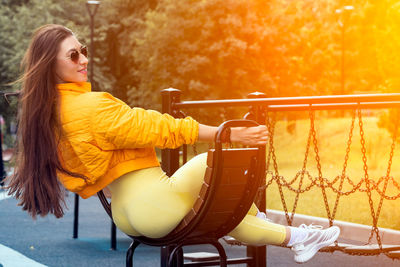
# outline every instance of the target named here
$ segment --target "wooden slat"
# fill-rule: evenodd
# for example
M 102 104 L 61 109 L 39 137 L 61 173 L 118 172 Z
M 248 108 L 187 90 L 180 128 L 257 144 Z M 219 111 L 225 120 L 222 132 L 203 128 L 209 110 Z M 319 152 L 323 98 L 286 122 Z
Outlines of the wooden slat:
M 193 210 L 194 210 L 196 214 L 199 210 L 201 206 L 204 202 L 203 199 L 199 198 L 198 198 L 195 203 L 192 209 Z
M 208 211 L 199 226 L 188 236 L 194 236 L 209 233 L 211 229 L 217 230 L 229 225 L 233 217 L 233 213 L 241 206 L 242 200 L 245 197 L 247 189 L 251 193 L 248 187 L 249 179 L 248 170 L 252 161 L 252 158 L 258 156 L 258 150 L 255 148 L 246 148 L 242 149 L 235 149 L 223 150 L 224 163 L 220 179 L 221 183 L 216 187 L 215 198 L 211 203 Z M 174 232 L 180 231 L 192 221 L 198 213 L 203 203 L 211 182 L 213 171 L 213 158 L 216 151 L 210 150 L 208 154 L 206 171 L 203 184 L 198 197 L 192 209 L 175 229 Z
M 203 184 L 199 193 L 198 198 L 200 198 L 200 199 L 204 200 L 209 187 L 207 184 Z
M 400 251 L 391 251 L 390 253 L 389 251 L 386 255 L 391 258 L 396 259 L 400 259 Z
M 229 219 L 230 219 L 233 213 L 234 212 L 230 211 L 226 210 L 227 211 L 220 211 L 216 212 L 210 211 L 210 213 L 206 214 L 203 223 L 202 221 L 202 225 L 207 224 L 220 224 L 225 222 Z
M 204 182 L 207 184 L 210 184 L 212 173 L 212 168 L 208 167 L 207 166 L 204 178 Z
M 240 258 L 235 258 L 227 259 L 227 263 L 228 265 L 235 264 L 253 264 L 254 267 L 254 258 L 250 257 L 242 257 Z M 220 261 L 218 260 L 214 260 L 212 261 L 192 262 L 185 262 L 184 265 L 187 266 L 194 266 L 198 267 L 211 266 L 218 266 L 220 265 Z
M 250 168 L 224 168 L 223 173 L 224 176 L 225 174 L 228 178 L 229 184 L 234 185 L 240 185 L 245 184 L 247 183 L 247 179 L 249 179 L 248 174 L 248 169 Z
M 207 215 L 204 221 L 199 227 L 199 229 L 216 229 L 215 227 L 222 225 L 223 225 L 229 221 L 227 220 L 230 220 L 232 216 L 232 213 L 228 212 L 219 212 L 218 214 L 214 213 L 207 214 Z
M 229 211 L 234 211 L 239 204 L 240 206 L 241 198 L 231 199 L 233 198 L 229 199 L 220 199 L 211 205 L 210 210 L 210 212 L 215 213 Z M 216 216 L 218 216 L 217 213 Z M 214 218 L 217 219 L 219 218 Z
M 232 216 L 231 212 L 226 213 L 226 211 L 233 211 L 240 203 L 244 190 L 246 190 L 245 185 L 246 180 L 245 173 L 246 168 L 230 168 L 226 171 L 224 170 L 222 179 L 224 184 L 220 185 L 217 189 L 216 195 L 217 197 L 210 207 L 209 214 L 205 217 L 203 225 L 220 225 L 226 222 L 226 218 Z M 205 176 L 205 180 L 199 193 L 199 196 L 192 209 L 184 218 L 175 230 L 178 231 L 188 225 L 198 212 L 203 203 L 210 181 L 213 168 L 207 167 Z M 235 184 L 231 185 L 229 181 L 234 181 Z
M 244 167 L 238 168 L 240 167 L 235 168 L 229 167 L 231 168 L 224 168 L 222 174 L 222 175 L 227 177 L 226 181 L 230 183 L 231 184 L 242 184 L 246 183 L 247 172 L 245 171 L 249 168 Z
M 329 252 L 337 250 L 343 251 L 346 247 L 354 246 L 354 244 L 342 243 L 338 243 L 336 247 L 336 244 L 334 243 L 326 247 L 320 249 L 321 252 Z
M 378 244 L 371 244 L 373 245 L 355 246 L 349 246 L 345 248 L 344 249 L 343 251 L 347 253 L 366 253 L 379 254 L 381 251 Z M 382 245 L 382 251 L 385 252 L 391 251 L 400 250 L 400 245 Z
M 194 252 L 192 253 L 184 253 L 184 258 L 185 260 L 196 261 L 203 261 L 218 260 L 219 258 L 219 254 L 215 253 L 205 252 Z
M 257 155 L 257 149 L 255 148 L 239 148 L 235 149 L 223 150 L 224 164 L 224 168 L 239 167 L 245 167 L 250 165 L 250 161 L 252 157 Z M 215 151 L 211 150 L 208 152 L 207 163 L 208 167 L 213 167 L 213 162 L 214 152 Z
M 240 198 L 243 196 L 244 192 L 246 189 L 245 185 L 220 185 L 217 190 L 215 201 L 218 201 L 226 199 L 233 199 Z

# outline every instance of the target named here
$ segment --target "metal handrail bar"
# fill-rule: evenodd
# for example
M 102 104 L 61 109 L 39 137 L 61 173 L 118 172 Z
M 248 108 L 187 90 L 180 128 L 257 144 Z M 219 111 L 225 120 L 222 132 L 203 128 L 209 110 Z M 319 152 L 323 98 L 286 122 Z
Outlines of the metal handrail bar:
M 315 104 L 309 105 L 305 104 L 299 105 L 274 105 L 268 106 L 268 110 L 273 112 L 284 111 L 296 111 L 319 110 L 334 110 L 359 109 L 375 109 L 396 108 L 400 108 L 400 102 L 373 102 L 369 103 L 345 103 L 335 104 L 337 103 L 331 104 Z
M 184 101 L 176 103 L 173 103 L 173 107 L 177 109 L 190 108 L 213 107 L 225 107 L 240 106 L 263 105 L 274 106 L 281 105 L 304 105 L 327 104 L 331 105 L 336 104 L 379 103 L 383 103 L 390 102 L 395 103 L 400 100 L 400 93 L 392 93 L 390 94 L 372 94 L 350 95 L 340 95 L 318 96 L 296 97 L 261 98 L 243 99 L 206 100 L 194 101 Z

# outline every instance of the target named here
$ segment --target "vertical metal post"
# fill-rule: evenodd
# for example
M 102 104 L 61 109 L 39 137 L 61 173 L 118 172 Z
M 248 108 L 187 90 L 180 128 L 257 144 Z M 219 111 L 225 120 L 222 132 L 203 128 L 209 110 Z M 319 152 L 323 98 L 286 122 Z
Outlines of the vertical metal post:
M 174 103 L 180 102 L 181 91 L 177 89 L 169 88 L 170 89 L 165 89 L 161 91 L 162 99 L 162 113 L 168 113 L 174 117 L 178 117 L 177 110 L 174 109 Z M 179 149 L 162 149 L 162 160 L 161 164 L 162 168 L 167 175 L 170 176 L 179 168 Z
M 247 256 L 253 258 L 253 263 L 247 265 L 254 267 L 266 267 L 267 263 L 266 256 L 267 251 L 266 246 L 261 246 L 257 247 L 251 246 L 247 246 Z M 250 108 L 251 118 L 261 125 L 266 125 L 266 107 L 257 105 Z M 264 190 L 261 196 L 260 207 L 259 205 L 259 210 L 265 212 L 266 208 L 266 195 Z M 264 98 L 267 96 L 263 93 L 259 92 L 248 94 L 248 98 Z M 263 169 L 262 173 L 265 173 L 266 156 L 264 153 L 262 160 L 263 165 Z M 265 175 L 264 175 L 262 184 L 266 183 Z
M 161 252 L 160 253 L 160 267 L 166 267 L 168 266 L 168 262 L 169 256 L 173 248 L 172 248 L 169 246 L 164 246 L 160 248 Z
M 160 267 L 167 267 L 168 265 L 169 258 L 172 251 L 174 250 L 175 246 L 171 245 L 172 246 L 165 246 L 161 247 L 161 254 L 160 252 L 161 262 Z M 172 262 L 172 265 L 170 266 L 184 266 L 183 251 L 182 247 L 180 250 L 178 250 Z
M 345 50 L 344 46 L 345 30 L 345 24 L 343 23 L 341 27 L 341 90 L 340 94 L 343 95 L 345 94 Z M 343 110 L 340 111 L 341 117 L 344 117 L 345 111 Z
M 92 62 L 90 65 L 90 76 L 89 78 L 91 83 L 94 84 L 94 80 L 93 76 L 94 70 L 94 40 L 93 42 L 94 34 L 94 18 L 98 8 L 100 4 L 100 1 L 87 1 L 86 4 L 87 9 L 90 16 L 90 38 L 91 42 L 90 47 L 90 57 L 92 58 Z
M 344 95 L 345 93 L 345 70 L 344 72 L 345 66 L 345 54 L 344 43 L 345 29 L 345 25 L 343 22 L 343 25 L 341 27 L 341 95 Z
M 4 185 L 4 181 L 3 181 L 6 176 L 5 170 L 4 167 L 2 148 L 2 141 L 3 137 L 1 129 L 1 124 L 0 126 L 0 186 L 2 186 Z
M 79 214 L 79 195 L 75 193 L 74 213 L 73 231 L 73 237 L 74 239 L 78 238 L 78 232 Z
M 346 94 L 345 81 L 345 35 L 347 23 L 349 19 L 350 13 L 354 10 L 354 6 L 348 5 L 346 5 L 339 9 L 336 9 L 335 13 L 338 15 L 338 22 L 341 29 L 341 91 L 341 95 L 342 95 Z
M 111 222 L 111 250 L 116 250 L 116 226 L 114 222 L 112 220 Z
M 91 83 L 94 84 L 93 74 L 94 70 L 94 43 L 93 39 L 94 35 L 94 16 L 91 15 L 90 18 L 90 55 L 92 59 L 91 61 L 90 70 L 90 78 L 89 78 Z

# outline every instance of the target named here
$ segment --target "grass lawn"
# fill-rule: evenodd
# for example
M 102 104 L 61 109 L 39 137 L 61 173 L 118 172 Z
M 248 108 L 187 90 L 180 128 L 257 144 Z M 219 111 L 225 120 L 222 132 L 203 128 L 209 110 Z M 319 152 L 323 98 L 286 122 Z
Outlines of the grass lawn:
M 317 135 L 319 155 L 321 160 L 322 176 L 330 181 L 342 174 L 351 122 L 351 118 L 341 118 L 319 119 L 317 113 L 315 125 Z M 275 129 L 274 145 L 276 153 L 279 174 L 285 177 L 286 181 L 291 181 L 302 168 L 305 155 L 307 140 L 311 122 L 307 119 L 289 122 L 285 121 L 277 121 Z M 386 175 L 392 139 L 387 130 L 377 127 L 378 117 L 363 117 L 364 126 L 368 172 L 369 177 L 377 182 L 381 177 Z M 367 192 L 358 192 L 340 197 L 340 199 L 335 218 L 340 220 L 370 225 L 372 224 L 371 210 L 369 205 Z M 360 129 L 358 125 L 358 119 L 356 119 L 346 172 L 351 181 L 356 184 L 363 178 L 364 174 L 360 140 Z M 327 217 L 326 211 L 322 195 L 322 190 L 315 185 L 311 190 L 300 194 L 296 213 L 322 217 Z M 395 200 L 384 200 L 379 219 L 378 226 L 400 230 L 400 199 Z M 267 208 L 272 209 L 283 210 L 282 204 L 277 184 L 274 182 L 267 190 Z M 400 184 L 400 147 L 395 147 L 394 154 L 390 175 L 394 177 L 396 182 Z M 318 177 L 318 172 L 313 144 L 311 144 L 306 169 L 314 179 Z M 296 194 L 284 187 L 284 194 L 289 211 L 292 210 Z M 327 187 L 328 202 L 332 213 L 337 194 Z M 393 183 L 389 182 L 386 192 L 387 196 L 396 196 L 400 191 Z M 375 212 L 376 212 L 380 198 L 375 189 L 372 194 Z M 343 185 L 342 191 L 349 191 L 354 187 L 346 180 Z M 310 179 L 305 176 L 302 188 L 310 184 Z M 299 179 L 292 185 L 297 189 Z M 339 180 L 333 186 L 339 189 Z M 360 188 L 366 188 L 365 182 Z M 291 134 L 286 130 L 291 127 Z M 382 191 L 384 182 L 379 187 Z M 274 170 L 271 163 L 269 169 Z M 267 179 L 271 178 L 270 174 Z

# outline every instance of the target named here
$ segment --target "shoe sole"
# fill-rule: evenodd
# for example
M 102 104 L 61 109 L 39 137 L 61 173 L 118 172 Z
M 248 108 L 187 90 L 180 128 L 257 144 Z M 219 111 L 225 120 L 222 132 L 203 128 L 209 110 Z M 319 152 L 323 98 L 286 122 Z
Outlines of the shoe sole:
M 337 230 L 335 234 L 328 240 L 317 245 L 316 245 L 310 250 L 307 253 L 300 255 L 295 254 L 294 259 L 296 263 L 304 263 L 311 259 L 321 248 L 328 246 L 334 242 L 335 241 L 336 241 L 340 234 L 340 228 L 336 226 L 331 227 L 334 228 L 338 229 Z

